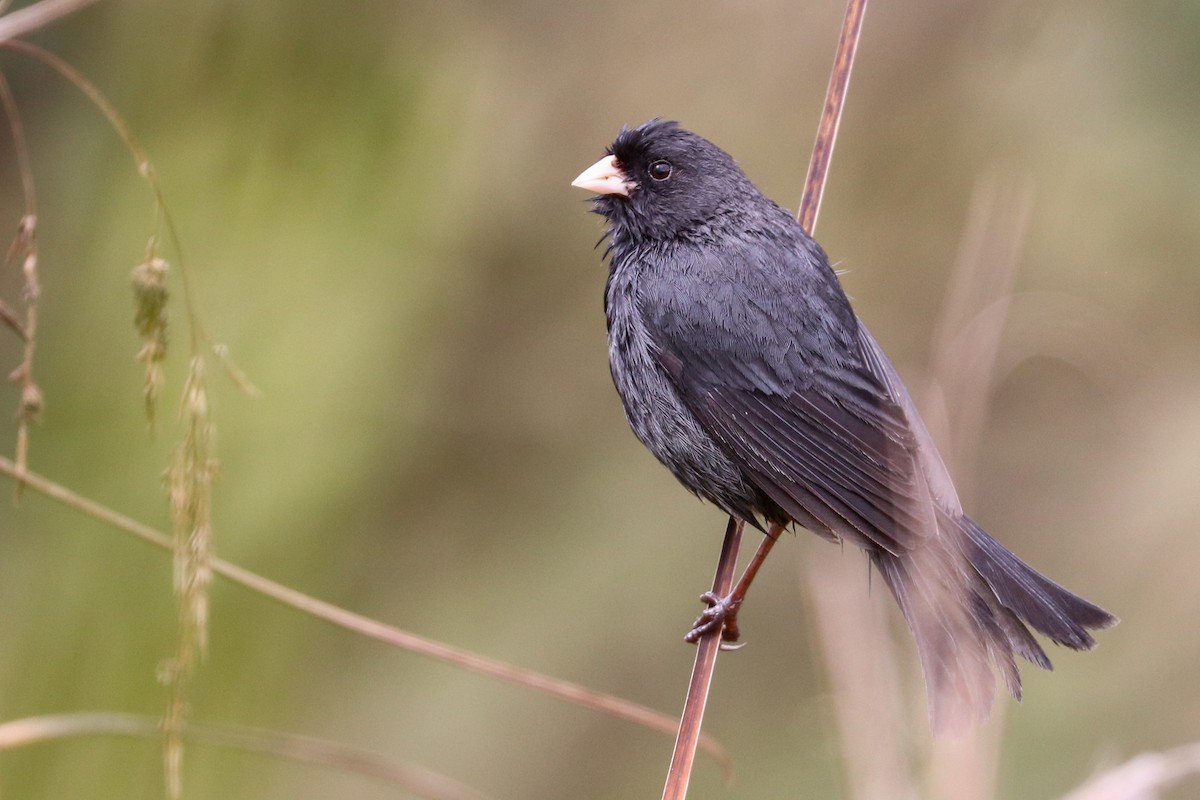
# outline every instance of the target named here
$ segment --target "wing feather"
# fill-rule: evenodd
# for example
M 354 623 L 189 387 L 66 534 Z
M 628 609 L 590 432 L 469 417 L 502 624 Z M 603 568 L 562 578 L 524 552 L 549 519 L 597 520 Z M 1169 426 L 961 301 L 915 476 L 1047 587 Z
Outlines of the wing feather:
M 789 264 L 799 256 L 795 251 L 772 253 L 762 247 L 750 251 L 734 249 L 694 254 L 688 264 L 689 281 L 644 279 L 639 295 L 655 358 L 675 386 L 683 403 L 712 437 L 723 444 L 728 456 L 773 502 L 806 527 L 816 526 L 893 554 L 910 551 L 936 531 L 926 477 L 922 473 L 905 397 L 898 396 L 882 359 L 850 310 L 833 276 Z M 726 291 L 734 282 L 759 284 L 760 290 L 750 294 Z
M 917 499 L 904 491 L 913 489 L 912 481 L 888 471 L 884 463 L 865 459 L 854 438 L 825 425 L 824 418 L 798 395 L 783 397 L 727 388 L 710 390 L 702 401 L 690 405 L 699 422 L 727 446 L 732 457 L 775 502 L 804 524 L 798 508 L 834 532 L 881 548 L 893 554 L 912 548 L 915 540 L 924 536 L 918 517 L 905 509 Z

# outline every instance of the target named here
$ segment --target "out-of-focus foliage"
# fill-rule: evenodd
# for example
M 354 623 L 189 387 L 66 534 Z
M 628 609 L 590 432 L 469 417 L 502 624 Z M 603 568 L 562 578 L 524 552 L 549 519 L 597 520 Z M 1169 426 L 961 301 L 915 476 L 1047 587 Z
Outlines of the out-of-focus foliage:
M 73 63 L 111 96 L 153 159 L 178 226 L 207 331 L 228 347 L 262 392 L 253 400 L 211 376 L 221 476 L 216 488 L 215 547 L 222 556 L 313 594 L 415 631 L 675 712 L 681 704 L 693 650 L 680 641 L 715 564 L 724 518 L 684 493 L 628 433 L 607 374 L 598 220 L 569 183 L 625 123 L 675 117 L 730 150 L 769 196 L 796 204 L 843 8 L 840 3 L 533 2 L 145 2 L 110 0 L 30 37 Z M 974 515 L 1025 559 L 1124 618 L 1091 655 L 1058 652 L 1053 676 L 1028 669 L 1025 704 L 1008 709 L 998 796 L 1050 798 L 1108 762 L 1200 738 L 1197 692 L 1200 433 L 1200 5 L 1006 1 L 872 6 L 818 230 L 860 312 L 913 386 L 919 388 L 974 181 L 987 169 L 1030 177 L 1036 195 L 1016 291 L 1057 299 L 1055 313 L 1013 318 L 1014 342 L 1074 343 L 1018 365 L 998 387 L 971 482 Z M 671 745 L 669 738 L 360 639 L 216 582 L 208 658 L 191 686 L 191 717 L 323 735 L 442 771 L 501 798 L 628 798 L 659 792 Z M 147 431 L 128 277 L 152 229 L 152 203 L 119 141 L 75 90 L 32 62 L 0 52 L 28 128 L 40 206 L 41 331 L 36 368 L 47 406 L 32 439 L 31 468 L 143 521 L 169 527 L 162 483 L 187 356 L 182 307 L 176 306 L 157 438 Z M 155 669 L 175 648 L 169 558 L 27 491 L 18 504 L 0 499 L 0 719 L 84 709 L 161 713 L 167 701 Z M 776 549 L 741 618 L 750 646 L 720 661 L 707 728 L 729 747 L 738 773 L 732 789 L 701 759 L 691 797 L 836 797 L 843 789 L 834 723 L 798 567 L 822 542 L 804 534 Z M 85 738 L 0 754 L 0 789 L 11 798 L 156 797 L 163 779 L 155 742 Z M 388 798 L 395 792 L 366 779 L 192 745 L 186 761 L 187 797 Z M 14 229 L 22 210 L 7 136 L 0 157 L 0 225 Z M 21 342 L 0 328 L 0 369 L 20 363 Z M 20 272 L 0 273 L 0 298 L 18 304 Z M 1 411 L 0 442 L 16 440 L 11 411 Z M 20 389 L 3 385 L 0 409 L 16 409 Z M 915 656 L 902 648 L 902 667 L 917 681 Z

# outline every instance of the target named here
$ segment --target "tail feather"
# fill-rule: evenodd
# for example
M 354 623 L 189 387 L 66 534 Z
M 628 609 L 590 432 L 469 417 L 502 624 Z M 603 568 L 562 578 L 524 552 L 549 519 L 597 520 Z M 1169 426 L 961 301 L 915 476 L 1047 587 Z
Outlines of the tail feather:
M 1017 615 L 1007 608 L 1002 608 L 999 618 L 1007 639 L 1012 646 L 1014 652 L 1026 660 L 1045 670 L 1052 671 L 1053 665 L 1043 649 Z M 1020 700 L 1020 692 L 1012 692 Z
M 1007 683 L 1019 693 L 1019 674 L 1000 626 L 987 606 L 977 609 L 964 592 L 966 574 L 944 548 L 937 548 L 938 539 L 932 539 L 918 551 L 895 554 L 880 550 L 870 551 L 870 557 L 894 596 L 913 635 L 925 677 L 931 726 L 935 732 L 961 732 L 974 722 L 988 716 L 995 692 L 995 677 L 992 665 L 997 664 Z
M 1020 673 L 1013 655 L 1014 648 L 1006 645 L 1012 641 L 1004 622 L 1005 618 L 1003 613 L 998 614 L 979 593 L 972 592 L 972 610 L 976 621 L 983 629 L 983 640 L 990 660 L 998 669 L 1010 694 L 1020 701 L 1022 692 Z
M 958 526 L 967 536 L 969 543 L 967 554 L 969 561 L 1003 606 L 1011 611 L 1022 621 L 1059 644 L 1078 650 L 1092 649 L 1096 643 L 1088 629 L 1105 629 L 1116 624 L 1118 619 L 1110 613 L 1064 588 L 1037 572 L 989 535 L 969 517 L 962 516 Z
M 1096 644 L 1088 630 L 1116 625 L 1116 617 L 1042 576 L 989 536 L 967 516 L 954 519 L 944 515 L 938 536 L 929 538 L 919 549 L 898 554 L 872 550 L 870 557 L 895 597 L 915 639 L 927 686 L 932 727 L 937 731 L 956 731 L 988 715 L 995 692 L 995 671 L 999 671 L 1011 696 L 1021 699 L 1021 681 L 1015 655 L 1049 671 L 1053 665 L 1026 625 L 1059 643 L 1075 649 L 1089 649 Z

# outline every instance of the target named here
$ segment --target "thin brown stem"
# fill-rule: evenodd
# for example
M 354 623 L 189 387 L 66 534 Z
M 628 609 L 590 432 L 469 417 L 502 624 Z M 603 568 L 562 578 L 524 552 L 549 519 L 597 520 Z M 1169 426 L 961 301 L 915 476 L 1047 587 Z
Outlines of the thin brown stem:
M 213 572 L 252 591 L 316 618 L 386 644 L 440 660 L 462 668 L 527 687 L 665 733 L 675 733 L 677 728 L 675 720 L 656 711 L 611 695 L 593 691 L 582 686 L 435 641 L 363 616 L 289 588 L 215 556 L 210 563 Z M 164 550 L 173 551 L 173 539 L 155 529 L 81 495 L 34 472 L 27 472 L 20 476 L 31 490 Z M 700 747 L 718 762 L 723 772 L 728 773 L 729 759 L 723 747 L 711 737 L 701 736 Z M 0 473 L 19 478 L 15 463 L 0 455 Z
M 14 152 L 21 180 L 22 190 L 26 215 L 36 214 L 36 196 L 29 151 L 24 129 L 12 91 L 6 78 L 0 73 L 0 101 L 9 124 L 14 146 Z
M 6 39 L 0 35 L 0 47 L 20 53 L 41 63 L 53 70 L 83 93 L 104 116 L 120 138 L 134 159 L 139 173 L 147 183 L 153 196 L 155 220 L 163 224 L 178 257 L 179 273 L 184 289 L 184 299 L 188 320 L 192 355 L 199 355 L 209 340 L 203 329 L 196 301 L 183 254 L 180 238 L 172 218 L 166 208 L 165 201 L 152 164 L 134 135 L 131 128 L 110 100 L 89 79 L 67 62 L 51 52 L 26 42 Z
M 686 795 L 709 692 L 721 641 L 721 627 L 717 626 L 699 641 L 690 683 L 663 794 L 663 800 L 683 800 Z M 713 593 L 721 597 L 729 592 L 733 582 L 743 523 L 731 516 L 728 522 L 722 549 L 713 583 Z
M 811 234 L 815 231 L 815 227 L 845 101 L 867 4 L 867 0 L 848 0 L 847 7 L 826 95 L 825 103 L 814 144 L 804 191 L 797 218 L 803 228 Z
M 38 320 L 38 305 L 41 289 L 38 273 L 38 253 L 36 241 L 36 216 L 27 213 L 22 219 L 17 237 L 9 254 L 20 260 L 24 283 L 23 295 L 25 306 L 23 361 L 8 377 L 21 384 L 21 397 L 17 414 L 18 424 L 16 450 L 16 467 L 22 472 L 27 470 L 30 426 L 40 418 L 43 405 L 42 393 L 34 378 L 34 356 L 36 351 Z M 23 482 L 18 479 L 15 487 L 17 498 L 21 493 Z

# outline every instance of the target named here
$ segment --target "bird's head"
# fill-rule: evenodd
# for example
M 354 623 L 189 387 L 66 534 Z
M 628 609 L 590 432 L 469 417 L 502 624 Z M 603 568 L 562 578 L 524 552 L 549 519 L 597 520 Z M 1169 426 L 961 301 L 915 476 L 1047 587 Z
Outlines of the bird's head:
M 596 193 L 594 210 L 608 219 L 614 239 L 628 237 L 635 240 L 660 240 L 700 233 L 711 227 L 722 215 L 735 211 L 740 203 L 758 194 L 732 158 L 717 146 L 673 122 L 654 119 L 634 129 L 623 128 L 603 158 L 579 175 L 571 184 Z

